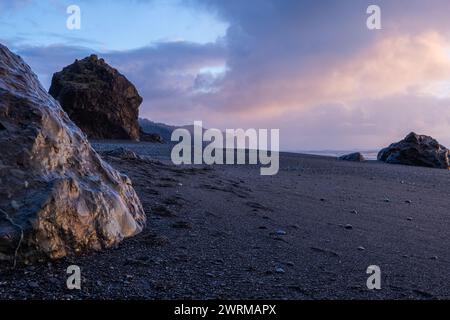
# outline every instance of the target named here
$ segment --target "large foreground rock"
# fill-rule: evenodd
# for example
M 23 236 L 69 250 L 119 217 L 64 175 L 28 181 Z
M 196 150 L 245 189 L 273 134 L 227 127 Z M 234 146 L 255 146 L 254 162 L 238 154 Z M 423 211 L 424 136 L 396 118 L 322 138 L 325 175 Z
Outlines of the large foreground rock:
M 92 139 L 116 139 L 139 140 L 140 136 L 140 129 L 138 121 L 139 107 L 143 100 L 134 85 L 115 69 L 109 66 L 103 59 L 99 59 L 95 54 L 82 60 L 77 60 L 59 72 L 54 74 L 49 92 L 60 104 L 77 126 Z
M 446 169 L 450 169 L 450 157 L 449 150 L 444 147 L 431 137 L 423 135 L 419 135 L 411 132 L 405 139 L 399 142 L 392 144 L 388 147 L 380 151 L 378 155 L 378 160 L 393 164 L 398 164 Z
M 123 239 L 139 233 L 145 224 L 145 215 L 141 204 L 128 178 L 115 170 L 102 160 L 92 148 L 80 130 L 68 117 L 57 102 L 42 88 L 36 77 L 22 59 L 12 53 L 5 47 L 0 44 L 0 256 L 4 258 L 15 256 L 17 248 L 20 257 L 37 256 L 56 258 L 89 250 L 98 250 L 116 245 Z

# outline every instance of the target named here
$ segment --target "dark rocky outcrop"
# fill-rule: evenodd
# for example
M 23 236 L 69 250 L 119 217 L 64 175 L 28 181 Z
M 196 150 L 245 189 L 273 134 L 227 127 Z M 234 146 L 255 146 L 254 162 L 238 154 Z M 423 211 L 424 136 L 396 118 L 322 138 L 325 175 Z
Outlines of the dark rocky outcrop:
M 140 129 L 138 121 L 139 107 L 143 100 L 134 85 L 115 69 L 109 66 L 103 59 L 99 59 L 95 54 L 82 60 L 77 60 L 59 72 L 54 74 L 49 92 L 58 101 L 71 118 L 90 139 L 117 139 L 140 140 Z
M 338 159 L 342 161 L 346 161 L 361 162 L 366 161 L 366 160 L 362 154 L 358 152 L 354 153 L 352 153 L 350 154 L 344 155 L 338 158 Z
M 124 160 L 139 160 L 140 158 L 136 153 L 128 149 L 121 147 L 115 149 L 103 152 L 102 155 L 118 158 Z
M 135 235 L 142 230 L 146 220 L 145 213 L 128 177 L 121 174 L 101 159 L 91 147 L 84 134 L 69 118 L 58 103 L 44 90 L 27 64 L 19 57 L 0 45 L 0 148 L 0 257 L 11 259 L 18 256 L 22 258 L 43 257 L 58 258 L 91 250 L 98 250 L 116 245 L 125 238 Z
M 439 144 L 436 140 L 431 137 L 414 133 L 410 133 L 405 139 L 399 142 L 391 144 L 390 146 L 380 151 L 378 155 L 378 160 L 392 164 L 398 164 L 446 169 L 450 169 L 450 157 L 449 150 L 443 146 Z
M 139 123 L 141 127 L 141 131 L 143 135 L 150 134 L 154 135 L 159 136 L 161 141 L 166 142 L 170 142 L 172 133 L 176 128 L 176 127 L 168 125 L 162 123 L 158 123 L 148 120 L 149 119 L 140 118 Z M 140 140 L 145 141 L 145 138 Z

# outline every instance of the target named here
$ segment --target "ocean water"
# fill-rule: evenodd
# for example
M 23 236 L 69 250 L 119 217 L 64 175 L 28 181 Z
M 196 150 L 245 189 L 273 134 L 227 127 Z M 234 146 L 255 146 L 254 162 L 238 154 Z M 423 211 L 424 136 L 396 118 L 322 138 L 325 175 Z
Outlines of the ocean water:
M 358 150 L 319 150 L 317 151 L 297 151 L 297 152 L 305 154 L 318 155 L 322 156 L 337 157 L 348 154 L 356 152 L 360 152 L 367 160 L 377 160 L 377 155 L 379 151 L 377 150 L 362 151 Z

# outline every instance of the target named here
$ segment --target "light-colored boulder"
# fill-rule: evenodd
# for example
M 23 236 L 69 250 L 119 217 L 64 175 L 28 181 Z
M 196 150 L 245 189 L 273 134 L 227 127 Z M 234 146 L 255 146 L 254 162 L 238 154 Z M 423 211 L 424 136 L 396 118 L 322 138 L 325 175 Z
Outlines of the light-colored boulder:
M 135 235 L 143 229 L 146 219 L 141 203 L 128 177 L 121 174 L 101 159 L 99 155 L 93 150 L 86 137 L 70 119 L 60 106 L 42 87 L 28 65 L 18 56 L 12 53 L 4 46 L 0 45 L 0 253 L 13 258 L 17 253 L 20 257 L 39 256 L 58 258 L 72 254 L 111 247 L 116 245 L 125 238 Z

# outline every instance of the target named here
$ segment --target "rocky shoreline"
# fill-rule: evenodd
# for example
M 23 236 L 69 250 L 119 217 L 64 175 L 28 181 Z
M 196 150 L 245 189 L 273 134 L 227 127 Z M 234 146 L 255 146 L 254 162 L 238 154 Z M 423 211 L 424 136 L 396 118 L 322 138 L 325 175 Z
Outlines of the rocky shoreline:
M 282 153 L 280 170 L 273 177 L 261 176 L 258 165 L 175 166 L 170 159 L 171 144 L 164 144 L 164 138 L 158 133 L 145 133 L 138 122 L 138 108 L 142 101 L 136 89 L 127 79 L 94 55 L 78 61 L 55 75 L 51 92 L 64 108 L 43 89 L 37 78 L 21 58 L 0 44 L 0 146 L 3 151 L 0 158 L 0 299 L 441 299 L 450 297 L 447 270 L 450 259 L 447 244 L 449 240 L 448 189 L 449 150 L 430 137 L 411 133 L 404 139 L 380 151 L 377 161 L 367 161 L 359 152 L 335 158 Z M 382 271 L 383 290 L 370 291 L 366 288 L 367 269 L 374 266 Z M 66 284 L 68 266 L 81 271 L 81 289 L 70 290 Z M 167 137 L 173 127 L 142 121 L 147 127 L 156 128 Z M 106 140 L 88 141 L 87 137 L 130 140 Z

